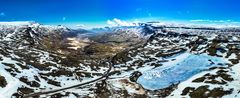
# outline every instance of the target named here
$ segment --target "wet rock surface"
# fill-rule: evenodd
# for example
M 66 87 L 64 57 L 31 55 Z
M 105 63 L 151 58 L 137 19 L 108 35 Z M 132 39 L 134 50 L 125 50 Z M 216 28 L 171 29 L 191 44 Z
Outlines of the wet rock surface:
M 138 71 L 134 72 L 133 72 L 130 77 L 129 77 L 131 82 L 137 82 L 138 78 L 142 75 L 142 73 Z
M 2 87 L 2 88 L 6 86 L 7 84 L 7 82 L 5 78 L 6 77 L 0 76 L 0 87 Z

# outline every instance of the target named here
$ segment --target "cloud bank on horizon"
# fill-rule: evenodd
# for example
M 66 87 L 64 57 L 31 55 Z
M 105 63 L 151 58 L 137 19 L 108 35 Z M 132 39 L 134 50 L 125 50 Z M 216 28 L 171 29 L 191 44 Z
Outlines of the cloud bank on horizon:
M 138 25 L 138 24 L 140 21 L 129 22 L 120 20 L 120 19 L 115 18 L 112 20 L 107 20 L 107 24 L 110 26 L 134 26 Z
M 240 27 L 240 22 L 235 21 L 231 20 L 203 20 L 200 19 L 196 20 L 191 20 L 183 22 L 169 21 L 161 21 L 157 20 L 153 22 L 155 22 L 155 25 L 173 25 L 177 26 L 178 24 L 178 26 L 182 25 L 187 26 L 195 26 L 212 27 L 220 28 L 229 27 Z M 144 21 L 126 21 L 116 18 L 115 18 L 111 20 L 107 20 L 107 22 L 106 22 L 108 26 L 112 27 L 121 26 L 139 26 L 139 23 L 144 23 Z M 146 22 L 150 22 L 152 21 L 148 21 Z

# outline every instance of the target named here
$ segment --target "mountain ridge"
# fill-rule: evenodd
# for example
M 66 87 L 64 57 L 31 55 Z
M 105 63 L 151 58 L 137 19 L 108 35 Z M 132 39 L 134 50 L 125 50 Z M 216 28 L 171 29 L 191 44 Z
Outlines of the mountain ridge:
M 240 36 L 238 29 L 226 28 L 221 29 L 186 27 L 182 26 L 178 27 L 172 26 L 152 25 L 146 23 L 136 27 L 120 27 L 104 28 L 104 30 L 98 30 L 94 31 L 81 29 L 79 30 L 74 30 L 59 26 L 55 27 L 51 27 L 42 25 L 36 26 L 0 26 L 1 41 L 0 46 L 0 90 L 5 92 L 11 88 L 11 92 L 0 95 L 7 98 L 13 96 L 18 98 L 31 93 L 48 91 L 73 86 L 80 83 L 90 81 L 102 76 L 109 66 L 106 65 L 111 64 L 112 68 L 106 79 L 90 84 L 84 85 L 78 88 L 74 88 L 46 95 L 51 97 L 67 97 L 71 96 L 80 97 L 78 96 L 91 97 L 95 96 L 104 97 L 128 97 L 132 96 L 137 97 L 150 97 L 155 96 L 159 97 L 184 96 L 194 97 L 198 94 L 205 96 L 201 91 L 210 92 L 207 97 L 221 97 L 231 95 L 239 95 L 236 93 L 238 88 L 233 86 L 239 82 L 237 78 L 237 71 L 233 68 L 238 68 L 240 60 L 239 54 L 240 46 Z M 171 78 L 174 76 L 171 72 L 178 70 L 177 77 Z M 156 80 L 167 85 L 154 84 Z M 200 64 L 192 62 L 192 60 L 199 61 Z M 45 95 L 37 95 L 36 97 L 44 97 Z M 156 85 L 153 89 L 150 84 Z M 162 78 L 170 81 L 162 81 Z M 225 59 L 223 61 L 217 58 Z M 183 85 L 184 83 L 192 85 Z M 183 87 L 178 89 L 178 86 Z M 214 89 L 209 88 L 214 86 Z M 198 86 L 193 84 L 200 84 Z M 174 78 L 177 80 L 172 81 Z M 230 85 L 229 87 L 224 85 Z

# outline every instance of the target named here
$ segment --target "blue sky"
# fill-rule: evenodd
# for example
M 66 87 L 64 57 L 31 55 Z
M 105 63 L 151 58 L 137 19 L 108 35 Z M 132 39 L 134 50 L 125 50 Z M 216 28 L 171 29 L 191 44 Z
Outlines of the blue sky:
M 110 19 L 117 18 L 123 20 L 147 19 L 172 20 L 188 21 L 193 20 L 216 20 L 240 21 L 240 5 L 239 7 L 240 1 L 238 0 L 0 0 L 0 21 L 34 21 L 46 24 L 91 24 L 104 23 Z

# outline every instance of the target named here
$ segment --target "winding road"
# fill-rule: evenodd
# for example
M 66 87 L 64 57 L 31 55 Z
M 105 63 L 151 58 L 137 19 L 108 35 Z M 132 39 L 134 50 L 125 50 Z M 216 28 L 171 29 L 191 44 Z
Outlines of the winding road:
M 111 64 L 108 64 L 109 67 L 107 71 L 105 72 L 104 73 L 102 76 L 96 79 L 82 83 L 71 86 L 58 89 L 56 89 L 48 91 L 43 91 L 29 94 L 25 95 L 23 95 L 23 98 L 27 98 L 36 96 L 40 96 L 41 95 L 53 93 L 66 90 L 69 89 L 75 88 L 78 87 L 92 83 L 99 81 L 106 77 L 108 77 L 109 73 L 111 72 L 112 66 Z

